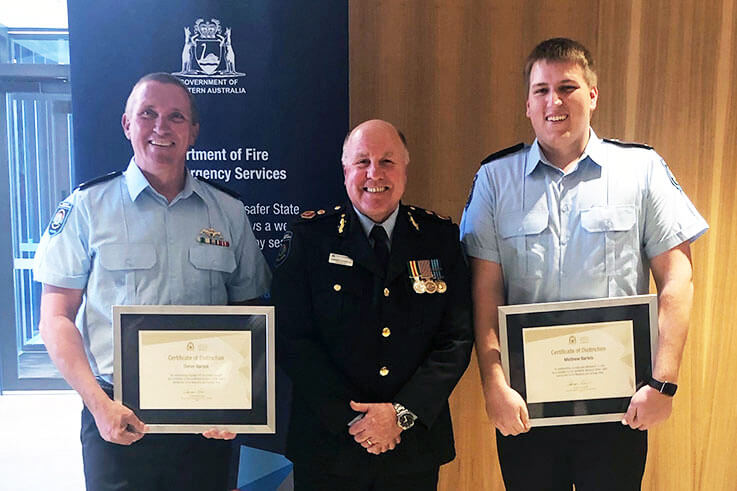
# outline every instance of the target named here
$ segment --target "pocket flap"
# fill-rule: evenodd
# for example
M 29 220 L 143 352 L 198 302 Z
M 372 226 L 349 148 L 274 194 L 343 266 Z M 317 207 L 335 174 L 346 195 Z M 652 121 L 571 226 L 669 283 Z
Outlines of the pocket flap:
M 507 238 L 515 236 L 539 234 L 547 228 L 548 222 L 548 216 L 547 212 L 530 212 L 520 211 L 505 214 L 499 217 L 497 222 L 500 234 L 502 238 Z
M 189 257 L 190 261 L 197 269 L 206 270 L 213 270 L 228 273 L 232 273 L 236 268 L 236 262 L 234 253 L 229 248 L 211 245 L 196 245 L 189 248 Z
M 99 252 L 101 265 L 106 269 L 111 271 L 124 270 L 133 270 L 150 269 L 156 264 L 156 252 L 153 244 L 114 243 L 116 244 L 105 244 L 101 246 Z
M 590 232 L 623 231 L 629 230 L 635 225 L 635 210 L 633 205 L 623 205 L 625 206 L 605 207 L 594 207 L 581 211 L 581 223 L 584 229 Z

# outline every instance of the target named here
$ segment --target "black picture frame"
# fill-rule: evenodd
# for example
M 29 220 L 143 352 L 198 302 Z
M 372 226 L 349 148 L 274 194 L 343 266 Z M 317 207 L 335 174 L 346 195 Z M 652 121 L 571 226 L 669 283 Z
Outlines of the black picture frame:
M 657 347 L 658 331 L 656 294 L 624 297 L 502 306 L 498 308 L 500 343 L 502 364 L 507 382 L 528 402 L 525 364 L 535 362 L 524 358 L 523 331 L 540 327 L 604 323 L 618 321 L 631 321 L 632 325 L 636 387 L 644 385 L 651 373 Z M 627 410 L 631 397 L 585 399 L 527 403 L 527 407 L 531 426 L 544 426 L 619 421 Z
M 199 433 L 215 428 L 243 434 L 254 433 L 275 433 L 275 369 L 274 306 L 160 306 L 142 305 L 138 306 L 113 306 L 114 348 L 114 399 L 132 410 L 148 427 L 150 433 Z M 141 409 L 140 403 L 139 334 L 141 330 L 152 331 L 206 331 L 210 332 L 249 331 L 251 335 L 251 409 Z

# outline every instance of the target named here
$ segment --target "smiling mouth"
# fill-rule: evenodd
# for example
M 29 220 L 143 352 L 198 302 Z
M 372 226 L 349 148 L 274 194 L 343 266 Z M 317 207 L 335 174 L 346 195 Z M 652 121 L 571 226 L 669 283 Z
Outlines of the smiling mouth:
M 380 193 L 384 192 L 389 191 L 390 187 L 388 186 L 381 186 L 379 187 L 363 187 L 363 191 L 370 193 Z
M 566 120 L 568 117 L 568 115 L 556 115 L 552 116 L 547 116 L 545 119 L 550 122 L 560 122 Z
M 157 140 L 153 139 L 148 141 L 148 143 L 154 146 L 164 148 L 172 147 L 174 146 L 174 142 L 169 140 Z

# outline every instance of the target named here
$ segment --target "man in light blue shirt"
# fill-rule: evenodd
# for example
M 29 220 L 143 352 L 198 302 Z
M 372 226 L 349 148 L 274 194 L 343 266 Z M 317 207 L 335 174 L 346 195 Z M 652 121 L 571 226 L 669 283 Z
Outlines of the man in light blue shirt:
M 254 237 L 241 201 L 208 183 L 194 180 L 185 166 L 186 152 L 196 139 L 199 128 L 196 106 L 186 87 L 169 74 L 151 74 L 141 78 L 131 91 L 121 123 L 135 153 L 127 169 L 83 184 L 60 204 L 36 252 L 33 279 L 43 283 L 40 330 L 51 357 L 69 384 L 80 394 L 85 405 L 82 418 L 82 442 L 87 489 L 225 489 L 230 449 L 229 442 L 207 440 L 198 435 L 146 435 L 145 426 L 130 409 L 112 399 L 113 352 L 111 306 L 145 304 L 220 305 L 245 302 L 262 296 L 269 289 L 271 274 Z M 231 437 L 213 430 L 205 435 L 212 437 Z
M 559 37 L 539 44 L 528 57 L 525 73 L 528 91 L 526 111 L 537 137 L 531 146 L 518 145 L 487 157 L 475 178 L 461 225 L 461 236 L 472 266 L 476 344 L 489 416 L 498 430 L 497 445 L 506 489 L 583 489 L 639 489 L 644 470 L 648 429 L 670 416 L 692 301 L 692 269 L 689 244 L 709 228 L 673 177 L 663 159 L 649 146 L 600 139 L 590 127 L 591 116 L 598 102 L 598 89 L 590 53 L 580 43 Z M 525 400 L 506 383 L 500 362 L 497 309 L 500 305 L 626 296 L 648 293 L 651 270 L 658 290 L 660 339 L 652 375 L 652 385 L 669 389 L 659 391 L 648 384 L 637 390 L 621 423 L 607 423 L 530 429 Z

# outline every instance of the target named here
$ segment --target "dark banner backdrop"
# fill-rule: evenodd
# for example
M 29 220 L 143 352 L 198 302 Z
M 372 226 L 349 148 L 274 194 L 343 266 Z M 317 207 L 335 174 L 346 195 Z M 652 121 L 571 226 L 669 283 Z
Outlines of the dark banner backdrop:
M 305 0 L 156 0 L 97 1 L 69 0 L 69 20 L 74 128 L 75 176 L 79 182 L 126 167 L 133 152 L 122 131 L 120 120 L 128 93 L 139 76 L 160 70 L 178 75 L 196 96 L 201 113 L 201 126 L 198 141 L 188 155 L 188 168 L 241 194 L 258 239 L 268 260 L 273 264 L 286 223 L 301 211 L 328 207 L 344 199 L 340 158 L 342 140 L 348 128 L 348 8 L 346 0 L 309 1 Z
M 196 97 L 201 114 L 199 139 L 188 155 L 189 170 L 240 193 L 257 238 L 268 261 L 273 264 L 286 226 L 302 211 L 329 207 L 344 200 L 340 159 L 342 140 L 348 128 L 348 5 L 346 0 L 327 0 L 316 2 L 305 0 L 141 0 L 111 1 L 68 0 L 74 135 L 74 165 L 77 184 L 114 170 L 125 170 L 133 151 L 121 128 L 121 119 L 126 99 L 135 81 L 146 73 L 161 71 L 176 74 Z M 277 435 L 241 438 L 251 446 L 282 452 L 285 442 L 287 389 L 284 377 L 277 376 Z M 239 479 L 239 484 L 260 489 L 256 480 L 266 485 L 265 465 L 272 466 L 271 481 L 283 479 L 285 471 L 279 462 L 263 463 L 248 480 Z

